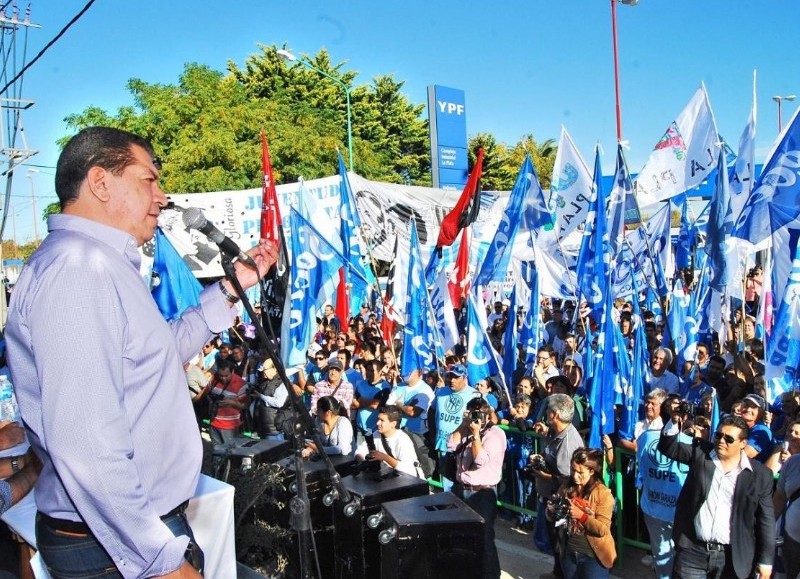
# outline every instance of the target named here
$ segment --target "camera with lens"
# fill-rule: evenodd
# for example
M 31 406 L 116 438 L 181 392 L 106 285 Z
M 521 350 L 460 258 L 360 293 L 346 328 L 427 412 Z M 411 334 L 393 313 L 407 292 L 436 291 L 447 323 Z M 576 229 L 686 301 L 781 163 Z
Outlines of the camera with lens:
M 554 496 L 548 503 L 552 506 L 553 519 L 555 527 L 559 527 L 567 523 L 570 519 L 570 514 L 571 504 L 569 500 L 561 495 Z
M 532 479 L 536 478 L 535 472 L 550 472 L 543 456 L 538 454 L 531 455 L 529 464 L 524 467 L 523 472 L 526 477 Z
M 468 415 L 468 418 L 470 422 L 482 422 L 484 417 L 482 413 L 480 411 L 476 410 L 471 410 Z
M 680 416 L 695 417 L 697 416 L 698 409 L 697 405 L 691 402 L 684 400 L 682 400 L 679 405 L 678 410 Z

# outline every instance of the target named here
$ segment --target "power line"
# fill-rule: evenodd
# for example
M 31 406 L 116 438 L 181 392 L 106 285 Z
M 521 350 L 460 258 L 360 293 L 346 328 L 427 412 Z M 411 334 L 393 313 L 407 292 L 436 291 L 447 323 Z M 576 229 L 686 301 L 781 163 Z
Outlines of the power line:
M 45 52 L 61 38 L 72 25 L 80 19 L 96 0 L 89 0 L 80 12 L 68 22 L 54 38 L 27 64 L 21 69 L 19 73 L 0 90 L 0 94 L 5 93 L 7 89 L 11 86 L 35 63 L 43 56 Z

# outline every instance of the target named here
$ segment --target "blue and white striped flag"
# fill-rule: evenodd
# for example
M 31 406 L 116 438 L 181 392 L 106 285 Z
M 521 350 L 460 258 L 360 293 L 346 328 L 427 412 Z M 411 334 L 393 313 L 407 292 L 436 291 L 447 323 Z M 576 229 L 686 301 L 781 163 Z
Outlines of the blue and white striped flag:
M 800 244 L 797 244 L 787 286 L 778 310 L 774 327 L 768 343 L 767 354 L 765 362 L 765 376 L 767 382 L 769 401 L 774 402 L 783 392 L 798 388 L 798 369 L 800 365 Z
M 374 282 L 374 277 L 371 273 L 371 268 L 365 268 L 362 259 L 361 245 L 359 241 L 361 222 L 342 156 L 338 153 L 338 165 L 341 182 L 340 189 L 341 207 L 340 211 L 341 223 L 341 235 L 344 257 L 350 265 L 345 274 L 345 279 L 349 286 L 349 312 L 357 312 L 363 303 L 368 303 L 370 295 L 368 280 Z M 357 276 L 350 272 L 357 271 Z
M 478 273 L 474 278 L 473 287 L 483 286 L 487 287 L 491 281 L 501 282 L 505 280 L 509 265 L 514 239 L 522 221 L 523 213 L 526 207 L 526 200 L 529 195 L 541 195 L 541 189 L 530 158 L 527 154 L 518 174 L 503 216 Z M 530 218 L 535 221 L 535 217 L 531 214 Z
M 404 341 L 401 358 L 401 368 L 404 375 L 416 368 L 425 371 L 435 369 L 437 355 L 436 348 L 439 341 L 435 339 L 431 318 L 431 314 L 419 246 L 416 222 L 413 218 L 410 222 L 410 243 L 411 247 L 407 288 L 406 318 L 404 328 Z
M 485 378 L 492 376 L 498 376 L 502 378 L 501 365 L 498 355 L 493 347 L 486 331 L 487 321 L 485 307 L 482 301 L 474 292 L 470 292 L 468 300 L 467 339 L 467 372 L 469 384 L 472 385 Z
M 306 360 L 306 351 L 312 340 L 316 325 L 314 321 L 320 307 L 334 296 L 339 277 L 338 270 L 345 265 L 345 259 L 308 221 L 293 208 L 290 213 L 291 241 L 291 272 L 290 297 L 285 303 L 281 344 L 281 357 L 287 367 L 303 364 Z

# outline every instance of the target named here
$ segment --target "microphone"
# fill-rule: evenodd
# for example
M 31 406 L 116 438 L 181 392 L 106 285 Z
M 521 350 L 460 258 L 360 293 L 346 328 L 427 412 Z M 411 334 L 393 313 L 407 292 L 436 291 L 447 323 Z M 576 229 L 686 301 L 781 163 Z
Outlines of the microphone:
M 194 207 L 190 207 L 183 210 L 182 217 L 184 225 L 188 229 L 195 229 L 201 232 L 210 240 L 217 244 L 221 252 L 231 258 L 235 258 L 252 268 L 257 270 L 257 266 L 251 257 L 241 250 L 237 244 L 223 233 L 219 229 L 209 222 L 200 209 Z

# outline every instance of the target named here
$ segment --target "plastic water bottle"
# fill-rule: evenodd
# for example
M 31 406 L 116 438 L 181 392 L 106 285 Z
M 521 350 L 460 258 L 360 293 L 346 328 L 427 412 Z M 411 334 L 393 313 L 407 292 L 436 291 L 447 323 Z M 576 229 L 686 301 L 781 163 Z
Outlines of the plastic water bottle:
M 19 416 L 18 407 L 11 382 L 6 375 L 0 375 L 0 422 L 11 421 L 19 421 Z

